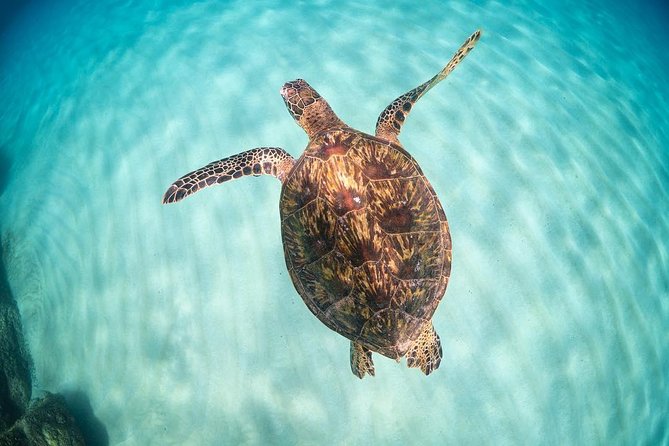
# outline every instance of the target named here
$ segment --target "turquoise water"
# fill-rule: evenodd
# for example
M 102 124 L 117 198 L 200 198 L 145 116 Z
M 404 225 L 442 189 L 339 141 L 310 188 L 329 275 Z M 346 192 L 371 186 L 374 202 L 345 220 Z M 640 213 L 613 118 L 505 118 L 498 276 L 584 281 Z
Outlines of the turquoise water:
M 113 445 L 180 444 L 669 444 L 669 52 L 669 15 L 664 6 L 602 2 L 421 2 L 221 2 L 99 1 L 31 2 L 5 19 L 0 41 L 0 229 L 5 242 L 8 279 L 20 309 L 35 368 L 35 390 L 84 395 Z M 175 178 L 210 161 L 260 145 L 279 145 L 298 157 L 308 140 L 286 111 L 278 90 L 285 81 L 300 77 L 309 81 L 349 125 L 372 133 L 377 116 L 392 99 L 435 75 L 467 36 L 480 26 L 485 33 L 478 45 L 453 74 L 419 101 L 400 136 L 405 147 L 421 164 L 449 216 L 454 246 L 451 283 L 433 320 L 445 350 L 441 368 L 429 376 L 376 355 L 376 377 L 359 380 L 349 370 L 347 341 L 324 327 L 305 307 L 292 285 L 283 260 L 278 213 L 280 183 L 267 176 L 208 189 L 176 205 L 161 206 L 162 193 Z

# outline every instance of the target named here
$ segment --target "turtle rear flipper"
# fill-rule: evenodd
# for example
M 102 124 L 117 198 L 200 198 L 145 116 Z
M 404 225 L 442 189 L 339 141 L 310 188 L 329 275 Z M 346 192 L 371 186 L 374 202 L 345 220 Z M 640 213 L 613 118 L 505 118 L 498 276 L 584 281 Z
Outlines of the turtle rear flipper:
M 410 112 L 415 102 L 434 86 L 446 77 L 473 48 L 481 35 L 481 31 L 477 30 L 464 42 L 444 68 L 431 79 L 412 90 L 399 97 L 386 107 L 377 120 L 376 129 L 376 136 L 398 144 L 398 136 L 404 121 Z
M 423 330 L 419 336 L 406 354 L 408 367 L 418 367 L 427 375 L 438 368 L 440 364 L 442 356 L 442 350 L 439 337 L 434 329 L 432 322 L 427 322 L 424 327 Z
M 353 341 L 351 341 L 350 354 L 351 370 L 358 378 L 362 379 L 367 374 L 374 376 L 375 372 L 372 357 L 372 352 L 361 344 Z
M 273 175 L 283 182 L 295 162 L 294 158 L 283 149 L 274 147 L 261 147 L 253 149 L 210 163 L 199 169 L 182 176 L 171 185 L 165 193 L 162 200 L 163 204 L 176 202 L 206 187 L 249 175 L 257 176 L 262 175 Z

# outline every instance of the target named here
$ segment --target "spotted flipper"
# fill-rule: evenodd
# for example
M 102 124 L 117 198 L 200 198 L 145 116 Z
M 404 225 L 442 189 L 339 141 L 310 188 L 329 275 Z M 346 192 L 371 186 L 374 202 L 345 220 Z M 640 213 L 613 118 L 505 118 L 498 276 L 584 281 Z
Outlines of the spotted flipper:
M 262 147 L 250 150 L 210 163 L 203 167 L 187 174 L 177 180 L 168 188 L 163 197 L 163 204 L 174 203 L 206 187 L 249 175 L 257 176 L 262 175 L 273 175 L 283 182 L 295 162 L 294 158 L 283 149 L 272 147 Z
M 372 352 L 367 348 L 356 342 L 351 341 L 350 354 L 350 359 L 352 372 L 359 378 L 362 379 L 367 373 L 374 377 L 375 373 L 372 357 Z
M 436 75 L 428 81 L 399 97 L 386 107 L 377 120 L 376 129 L 376 136 L 395 143 L 399 143 L 398 138 L 401 128 L 406 118 L 417 100 L 438 83 L 449 75 L 457 65 L 473 48 L 481 35 L 481 31 L 477 30 L 466 40 L 454 55 L 447 65 Z
M 427 322 L 424 327 L 423 330 L 419 336 L 406 354 L 408 367 L 418 367 L 427 375 L 438 368 L 440 364 L 442 356 L 442 350 L 439 337 L 433 327 L 432 322 Z

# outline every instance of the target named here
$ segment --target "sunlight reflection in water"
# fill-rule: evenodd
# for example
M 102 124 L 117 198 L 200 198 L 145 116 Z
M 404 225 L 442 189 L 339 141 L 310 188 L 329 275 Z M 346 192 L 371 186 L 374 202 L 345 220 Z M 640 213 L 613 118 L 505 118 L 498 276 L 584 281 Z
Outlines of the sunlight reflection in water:
M 667 59 L 636 23 L 613 11 L 584 4 L 561 13 L 534 5 L 513 8 L 494 1 L 483 7 L 427 5 L 419 10 L 374 5 L 261 7 L 251 3 L 205 3 L 156 9 L 137 3 L 101 6 L 81 3 L 64 16 L 42 16 L 43 32 L 17 28 L 2 53 L 16 55 L 14 65 L 1 67 L 0 97 L 4 105 L 0 146 L 12 161 L 5 192 L 0 197 L 3 233 L 10 235 L 15 248 L 7 268 L 35 360 L 39 390 L 82 389 L 109 432 L 111 443 L 213 444 L 222 437 L 232 443 L 261 443 L 268 438 L 311 443 L 327 437 L 332 443 L 407 442 L 424 444 L 496 442 L 503 443 L 668 441 L 660 414 L 669 412 L 666 401 L 669 268 L 665 240 L 669 239 L 667 133 Z M 284 266 L 278 218 L 279 184 L 271 178 L 243 181 L 202 192 L 175 206 L 160 206 L 162 191 L 175 177 L 215 159 L 259 145 L 278 145 L 298 156 L 307 139 L 285 111 L 277 90 L 285 80 L 302 77 L 310 81 L 349 125 L 371 132 L 377 115 L 390 100 L 433 75 L 468 34 L 483 25 L 484 39 L 453 76 L 421 100 L 402 131 L 402 142 L 421 164 L 444 204 L 454 236 L 454 264 L 449 290 L 434 319 L 446 354 L 441 370 L 427 378 L 383 358 L 377 359 L 377 377 L 360 382 L 349 373 L 348 342 L 319 325 L 293 289 Z M 414 30 L 396 37 L 395 28 Z

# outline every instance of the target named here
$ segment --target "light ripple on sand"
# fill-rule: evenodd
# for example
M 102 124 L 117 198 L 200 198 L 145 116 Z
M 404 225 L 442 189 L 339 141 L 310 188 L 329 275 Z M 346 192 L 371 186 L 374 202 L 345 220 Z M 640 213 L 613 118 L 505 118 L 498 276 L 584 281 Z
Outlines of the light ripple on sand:
M 0 200 L 3 233 L 12 234 L 14 249 L 8 269 L 35 360 L 38 388 L 56 391 L 83 389 L 115 444 L 170 444 L 261 443 L 271 437 L 290 443 L 330 440 L 332 444 L 378 442 L 461 443 L 582 442 L 667 441 L 659 416 L 666 411 L 669 279 L 667 173 L 666 62 L 638 23 L 615 10 L 583 4 L 565 14 L 545 6 L 510 7 L 498 1 L 482 5 L 429 3 L 417 10 L 407 1 L 392 7 L 369 4 L 280 5 L 206 2 L 184 5 L 117 3 L 104 12 L 93 4 L 77 4 L 66 17 L 45 12 L 28 38 L 17 29 L 1 50 L 16 62 L 0 69 L 0 97 L 6 105 L 0 124 L 0 147 L 12 155 L 12 178 Z M 401 136 L 441 196 L 454 234 L 454 261 L 451 285 L 434 321 L 445 345 L 443 368 L 428 378 L 382 358 L 377 359 L 377 378 L 360 382 L 349 374 L 347 342 L 319 325 L 293 290 L 283 263 L 278 217 L 279 184 L 270 177 L 208 189 L 175 206 L 160 206 L 163 189 L 178 176 L 213 160 L 258 145 L 279 145 L 298 155 L 307 139 L 290 119 L 277 92 L 283 81 L 302 76 L 314 84 L 347 123 L 371 132 L 378 113 L 391 99 L 433 75 L 467 34 L 482 25 L 484 40 L 448 80 L 420 101 Z

